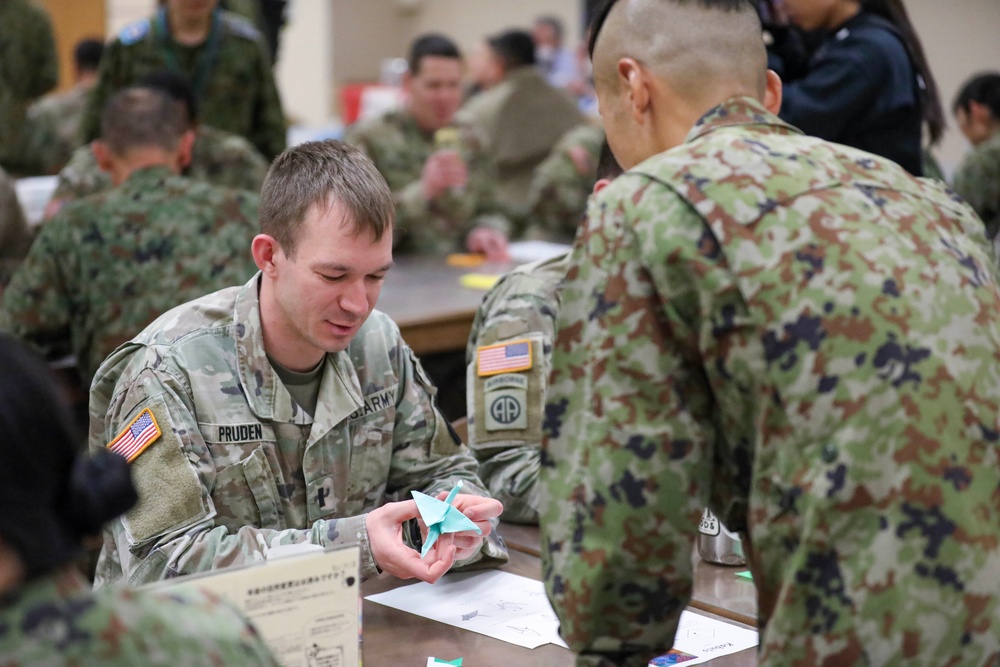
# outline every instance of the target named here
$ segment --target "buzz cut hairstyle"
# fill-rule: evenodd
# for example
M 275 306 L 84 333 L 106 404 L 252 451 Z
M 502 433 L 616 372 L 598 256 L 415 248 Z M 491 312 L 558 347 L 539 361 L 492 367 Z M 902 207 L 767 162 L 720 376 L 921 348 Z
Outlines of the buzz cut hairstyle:
M 535 19 L 535 25 L 546 25 L 551 28 L 557 40 L 561 42 L 564 36 L 564 27 L 562 21 L 557 17 L 553 15 L 543 15 Z
M 974 102 L 986 106 L 990 111 L 994 119 L 1000 119 L 1000 72 L 985 72 L 976 75 L 965 82 L 956 96 L 952 106 L 953 111 L 961 109 L 967 113 L 970 109 L 970 103 Z
M 438 57 L 459 60 L 461 59 L 461 53 L 454 41 L 444 35 L 436 33 L 432 33 L 421 36 L 414 40 L 411 46 L 408 62 L 410 74 L 415 76 L 419 74 L 422 60 L 427 57 Z
M 288 257 L 293 257 L 301 226 L 313 205 L 330 208 L 337 204 L 343 207 L 344 219 L 341 224 L 350 225 L 356 235 L 367 234 L 377 243 L 394 224 L 395 210 L 391 192 L 384 178 L 365 154 L 349 144 L 333 139 L 303 143 L 288 149 L 278 156 L 270 167 L 262 187 L 259 209 L 260 232 L 274 238 Z
M 534 42 L 530 33 L 522 30 L 507 30 L 491 37 L 487 41 L 488 45 L 503 64 L 504 68 L 508 71 L 520 67 L 528 66 L 536 64 Z
M 756 7 L 748 0 L 662 0 L 676 5 L 697 5 L 706 9 L 726 12 L 751 10 L 757 15 Z M 592 60 L 598 38 L 611 10 L 618 0 L 602 0 L 592 15 L 589 32 L 588 53 Z
M 138 86 L 124 89 L 114 94 L 105 105 L 101 119 L 101 140 L 113 154 L 124 157 L 131 149 L 142 147 L 154 147 L 169 151 L 177 149 L 181 137 L 189 128 L 186 110 L 183 104 L 159 90 Z

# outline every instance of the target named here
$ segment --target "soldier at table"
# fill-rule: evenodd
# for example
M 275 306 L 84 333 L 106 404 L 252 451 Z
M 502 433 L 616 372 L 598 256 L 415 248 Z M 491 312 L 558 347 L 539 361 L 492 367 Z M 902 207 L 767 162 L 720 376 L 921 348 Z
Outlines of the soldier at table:
M 540 510 L 545 585 L 579 665 L 641 665 L 672 646 L 680 615 L 692 595 L 692 546 L 706 505 L 742 539 L 759 596 L 760 665 L 987 665 L 1000 659 L 1000 337 L 998 274 L 979 217 L 938 182 L 914 178 L 897 164 L 868 153 L 805 135 L 778 119 L 782 82 L 768 71 L 758 15 L 747 0 L 617 0 L 599 13 L 591 41 L 596 87 L 609 143 L 626 172 L 590 202 L 588 219 L 577 238 L 562 294 L 546 407 Z
M 454 115 L 461 102 L 462 61 L 460 52 L 451 40 L 441 35 L 425 35 L 416 39 L 411 47 L 409 70 L 403 82 L 409 96 L 405 108 L 359 123 L 347 130 L 346 141 L 360 148 L 375 164 L 390 186 L 397 211 L 397 252 L 439 255 L 457 251 L 482 252 L 491 260 L 506 259 L 507 240 L 512 230 L 496 192 L 496 173 L 489 156 L 484 151 L 484 137 L 476 127 L 455 122 Z
M 244 284 L 219 291 L 170 310 L 104 361 L 91 386 L 91 449 L 127 450 L 139 492 L 139 505 L 107 528 L 96 575 L 97 587 L 123 580 L 133 584 L 253 562 L 275 545 L 307 543 L 323 546 L 359 544 L 363 579 L 382 572 L 434 582 L 454 565 L 479 567 L 506 561 L 506 549 L 491 529 L 503 506 L 488 496 L 476 472 L 476 461 L 433 405 L 434 390 L 393 322 L 374 308 L 385 275 L 392 267 L 393 202 L 389 189 L 369 159 L 350 146 L 332 141 L 304 143 L 285 152 L 273 163 L 261 193 L 260 232 L 249 247 L 260 272 Z M 453 503 L 483 530 L 441 536 L 423 559 L 418 550 L 423 540 L 411 491 L 442 495 L 460 482 L 465 486 Z M 152 429 L 147 440 L 137 444 L 132 433 L 136 423 Z

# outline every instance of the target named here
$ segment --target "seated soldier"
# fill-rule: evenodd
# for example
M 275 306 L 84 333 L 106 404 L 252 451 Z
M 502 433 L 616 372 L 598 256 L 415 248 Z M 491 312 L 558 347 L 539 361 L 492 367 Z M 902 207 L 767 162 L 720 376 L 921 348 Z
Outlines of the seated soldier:
M 5 666 L 54 665 L 102 665 L 108 667 L 143 665 L 206 667 L 221 665 L 274 667 L 278 664 L 252 626 L 235 610 L 213 595 L 192 592 L 148 593 L 121 588 L 93 593 L 75 565 L 84 541 L 100 531 L 102 524 L 132 506 L 137 499 L 124 458 L 105 452 L 91 458 L 81 456 L 69 414 L 45 365 L 12 339 L 0 336 L 0 479 L 0 652 Z
M 0 329 L 16 336 L 50 360 L 74 353 L 83 386 L 88 388 L 92 376 L 105 357 L 169 308 L 210 291 L 245 281 L 255 270 L 246 247 L 255 232 L 258 198 L 249 192 L 219 188 L 178 176 L 179 167 L 187 162 L 194 139 L 183 106 L 158 90 L 135 88 L 120 92 L 111 98 L 102 120 L 102 137 L 93 146 L 99 165 L 110 176 L 115 188 L 70 204 L 44 226 L 6 290 L 0 308 Z
M 197 103 L 189 85 L 181 75 L 165 70 L 161 70 L 142 77 L 137 85 L 162 91 L 184 105 L 188 126 L 194 133 L 194 142 L 190 154 L 182 167 L 182 173 L 189 178 L 219 186 L 245 190 L 258 194 L 269 164 L 256 148 L 245 138 L 198 122 Z M 51 218 L 68 202 L 107 190 L 112 184 L 110 176 L 100 169 L 91 143 L 75 149 L 67 165 L 59 172 L 57 185 L 45 213 L 45 219 Z
M 966 155 L 954 175 L 953 184 L 955 191 L 973 207 L 983 220 L 989 237 L 995 239 L 1000 228 L 1000 73 L 978 74 L 964 85 L 956 97 L 953 108 L 960 130 L 973 146 L 973 150 Z
M 485 253 L 490 260 L 505 260 L 510 224 L 497 197 L 495 170 L 483 147 L 484 139 L 478 130 L 466 124 L 456 124 L 454 116 L 461 102 L 462 59 L 457 46 L 445 36 L 432 34 L 419 37 L 411 46 L 409 70 L 404 79 L 407 101 L 404 108 L 355 125 L 347 130 L 346 141 L 362 150 L 374 163 L 391 188 L 397 213 L 395 247 L 398 252 L 439 255 L 462 250 Z
M 468 378 L 467 402 L 469 421 L 469 444 L 480 463 L 480 475 L 492 495 L 504 504 L 503 521 L 538 524 L 536 480 L 538 476 L 545 392 L 559 301 L 569 253 L 565 253 L 553 258 L 521 266 L 508 273 L 487 294 L 476 314 L 467 348 Z M 607 144 L 603 141 L 596 170 L 598 181 L 592 185 L 597 193 L 622 172 Z M 492 364 L 496 351 L 518 348 L 522 348 L 520 368 L 505 369 Z M 578 220 L 582 217 L 586 204 L 584 200 L 577 214 Z
M 302 143 L 275 159 L 261 192 L 260 232 L 250 246 L 260 272 L 242 286 L 224 289 L 169 311 L 104 361 L 91 386 L 91 449 L 128 450 L 140 497 L 139 505 L 106 529 L 95 582 L 98 587 L 120 580 L 137 583 L 247 563 L 275 545 L 310 543 L 319 545 L 360 544 L 362 579 L 382 572 L 434 582 L 454 565 L 507 560 L 503 543 L 489 533 L 502 504 L 486 495 L 475 460 L 434 407 L 434 390 L 392 320 L 374 309 L 385 276 L 392 266 L 393 201 L 386 182 L 362 152 L 336 141 Z M 454 504 L 482 529 L 438 538 L 424 560 L 412 546 L 422 542 L 412 490 L 444 494 L 462 481 L 465 487 Z M 152 430 L 138 447 L 131 434 L 136 423 Z

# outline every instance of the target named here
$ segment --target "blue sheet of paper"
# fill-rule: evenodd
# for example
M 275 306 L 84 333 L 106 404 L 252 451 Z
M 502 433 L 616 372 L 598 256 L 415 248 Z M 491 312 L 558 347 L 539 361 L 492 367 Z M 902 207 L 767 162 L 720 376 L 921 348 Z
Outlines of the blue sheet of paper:
M 421 551 L 421 557 L 424 557 L 441 534 L 472 531 L 482 535 L 482 530 L 459 510 L 451 504 L 463 485 L 460 480 L 457 485 L 451 490 L 444 501 L 440 500 L 417 491 L 411 492 L 423 521 L 428 528 L 428 534 Z

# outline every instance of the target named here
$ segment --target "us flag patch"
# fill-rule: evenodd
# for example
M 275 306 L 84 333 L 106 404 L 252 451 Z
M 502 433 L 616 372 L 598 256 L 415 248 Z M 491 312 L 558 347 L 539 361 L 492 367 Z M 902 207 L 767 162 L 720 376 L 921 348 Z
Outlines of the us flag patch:
M 124 457 L 128 462 L 132 462 L 138 456 L 161 435 L 161 431 L 151 410 L 145 409 L 105 447 L 109 450 Z
M 532 366 L 531 341 L 526 339 L 489 346 L 479 347 L 477 357 L 477 369 L 479 377 L 484 377 L 502 373 L 529 370 Z

